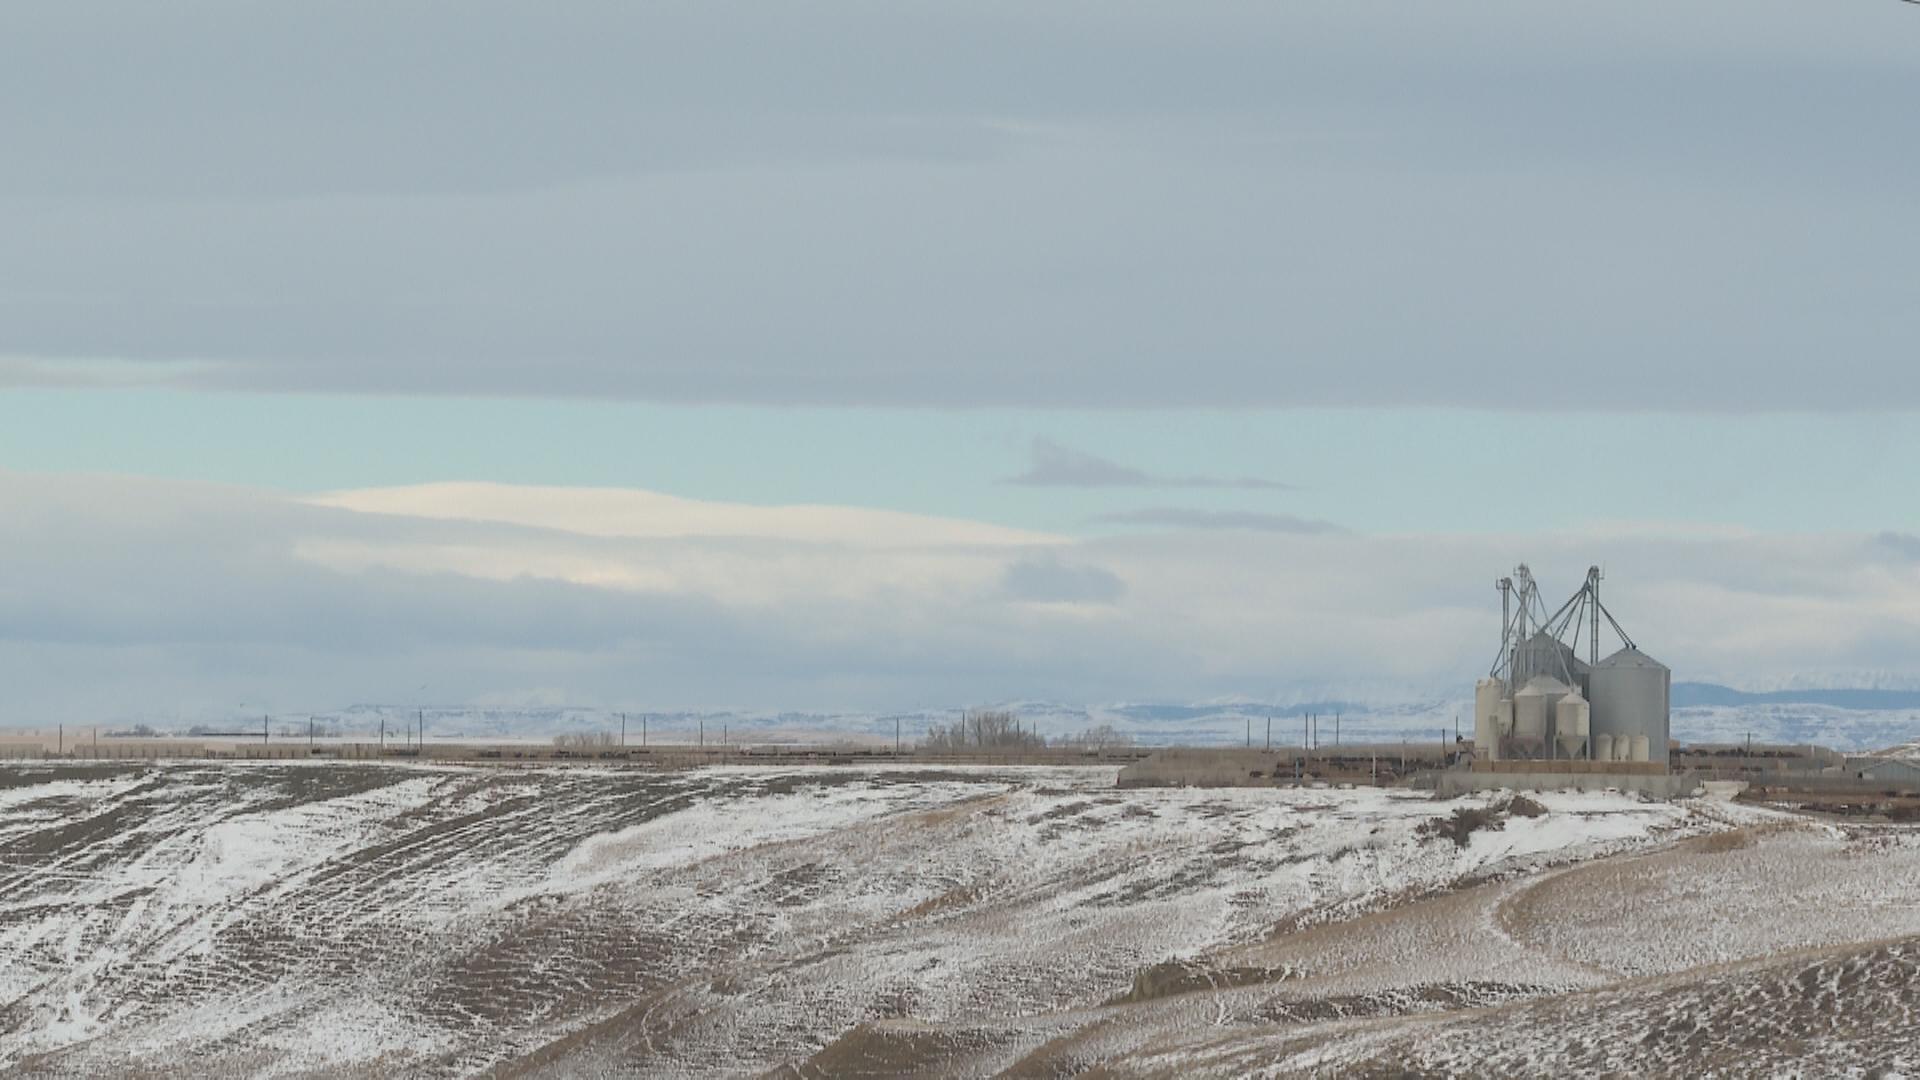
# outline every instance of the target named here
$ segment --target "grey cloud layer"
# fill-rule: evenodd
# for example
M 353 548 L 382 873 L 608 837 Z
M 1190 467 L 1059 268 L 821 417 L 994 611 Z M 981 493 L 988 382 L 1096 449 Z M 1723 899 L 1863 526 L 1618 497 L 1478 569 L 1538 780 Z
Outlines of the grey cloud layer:
M 1098 566 L 1073 564 L 1052 555 L 1043 555 L 1023 559 L 1008 566 L 1001 580 L 1009 595 L 1020 600 L 1034 602 L 1086 604 L 1110 604 L 1119 600 L 1126 592 L 1125 582 L 1115 574 Z
M 1099 515 L 1090 520 L 1100 523 L 1184 529 L 1222 529 L 1304 534 L 1338 533 L 1344 531 L 1334 523 L 1287 514 L 1250 511 L 1214 510 L 1177 507 L 1151 507 Z
M 1907 533 L 1889 531 L 1879 534 L 1876 538 L 1877 544 L 1883 549 L 1905 559 L 1920 560 L 1920 536 Z
M 1282 491 L 1291 490 L 1291 485 L 1272 480 L 1250 477 L 1224 477 L 1205 475 L 1170 475 L 1151 472 L 1069 447 L 1043 438 L 1036 438 L 1030 446 L 1031 462 L 1026 471 L 1006 479 L 1006 483 L 1025 486 L 1050 487 L 1080 487 L 1221 488 Z
M 62 358 L 195 362 L 166 376 L 182 385 L 257 389 L 612 396 L 688 401 L 1145 406 L 1415 403 L 1540 408 L 1911 408 L 1920 406 L 1920 371 L 1905 356 L 1920 327 L 1910 242 L 1920 139 L 1906 111 L 1919 61 L 1911 6 L 1633 2 L 1579 10 L 1488 0 L 1425 9 L 1371 5 L 948 5 L 474 4 L 28 3 L 10 4 L 0 42 L 0 355 L 40 360 L 0 378 L 41 382 Z

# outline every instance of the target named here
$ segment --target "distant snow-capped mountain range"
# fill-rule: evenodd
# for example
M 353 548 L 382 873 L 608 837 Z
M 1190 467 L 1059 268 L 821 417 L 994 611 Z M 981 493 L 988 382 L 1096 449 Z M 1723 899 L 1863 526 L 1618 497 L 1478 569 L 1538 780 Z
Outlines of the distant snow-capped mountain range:
M 891 712 L 765 711 L 746 710 L 648 711 L 590 707 L 416 707 L 365 704 L 312 716 L 324 732 L 344 737 L 374 737 L 384 727 L 389 739 L 401 739 L 420 723 L 431 739 L 541 739 L 585 733 L 619 733 L 624 722 L 628 743 L 785 742 L 918 740 L 933 726 L 952 724 L 964 714 L 961 708 L 932 708 Z M 1042 701 L 995 702 L 982 706 L 1012 711 L 1034 732 L 1054 740 L 1103 726 L 1142 745 L 1244 745 L 1293 747 L 1312 737 L 1318 745 L 1450 738 L 1455 729 L 1471 737 L 1470 697 L 1384 700 L 1363 693 L 1284 703 L 1232 700 L 1084 705 Z M 1893 688 L 1824 688 L 1745 691 L 1710 683 L 1682 682 L 1673 686 L 1673 736 L 1687 743 L 1814 743 L 1842 750 L 1876 749 L 1920 740 L 1920 690 Z M 309 714 L 276 714 L 268 721 L 276 734 L 304 730 Z M 222 720 L 213 725 L 256 731 L 259 716 Z

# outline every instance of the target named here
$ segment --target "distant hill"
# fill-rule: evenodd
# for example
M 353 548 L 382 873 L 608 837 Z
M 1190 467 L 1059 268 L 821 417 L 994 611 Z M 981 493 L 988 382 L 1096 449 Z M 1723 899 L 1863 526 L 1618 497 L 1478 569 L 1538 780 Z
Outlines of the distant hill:
M 1710 683 L 1678 682 L 1672 685 L 1671 703 L 1674 708 L 1707 707 L 1730 707 L 1746 705 L 1814 705 L 1860 711 L 1903 710 L 1920 709 L 1920 690 L 1876 689 L 1806 689 L 1759 692 L 1748 692 Z

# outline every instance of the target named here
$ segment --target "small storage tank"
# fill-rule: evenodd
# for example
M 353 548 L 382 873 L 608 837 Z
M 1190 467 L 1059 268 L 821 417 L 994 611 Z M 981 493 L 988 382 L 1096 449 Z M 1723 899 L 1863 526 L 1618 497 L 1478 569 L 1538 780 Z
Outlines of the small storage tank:
M 1568 693 L 1569 687 L 1561 681 L 1545 676 L 1535 676 L 1513 695 L 1514 719 L 1514 731 L 1509 743 L 1516 748 L 1516 755 L 1532 758 L 1546 757 L 1549 720 L 1559 700 Z
M 1614 747 L 1614 740 L 1610 734 L 1602 733 L 1596 733 L 1592 735 L 1593 759 L 1597 761 L 1613 761 Z
M 1475 753 L 1484 760 L 1497 760 L 1497 747 L 1501 735 L 1500 724 L 1501 707 L 1506 695 L 1506 685 L 1503 679 L 1489 677 L 1478 680 L 1475 691 L 1475 712 L 1474 729 Z
M 1630 737 L 1631 749 L 1631 760 L 1635 762 L 1648 762 L 1650 758 L 1650 741 L 1647 735 L 1641 734 L 1635 734 Z
M 1586 749 L 1590 728 L 1590 707 L 1577 688 L 1572 688 L 1555 704 L 1555 736 L 1559 746 L 1560 757 L 1568 759 L 1583 759 L 1587 757 Z

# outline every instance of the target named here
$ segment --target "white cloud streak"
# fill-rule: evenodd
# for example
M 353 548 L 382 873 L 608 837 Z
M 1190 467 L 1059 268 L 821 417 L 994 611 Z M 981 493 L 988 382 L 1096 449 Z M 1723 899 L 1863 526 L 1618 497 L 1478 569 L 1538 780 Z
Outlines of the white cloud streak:
M 484 482 L 452 482 L 329 493 L 305 500 L 312 504 L 362 512 L 439 520 L 510 524 L 606 538 L 653 539 L 698 537 L 757 538 L 869 548 L 1036 545 L 1066 542 L 1064 537 L 965 520 L 875 509 L 809 505 L 766 507 L 682 498 L 653 492 L 628 489 L 519 486 Z

